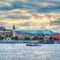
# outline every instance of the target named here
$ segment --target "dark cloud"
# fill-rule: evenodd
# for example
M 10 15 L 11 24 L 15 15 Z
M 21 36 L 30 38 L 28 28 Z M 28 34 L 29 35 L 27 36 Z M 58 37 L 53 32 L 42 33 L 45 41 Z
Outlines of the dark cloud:
M 23 2 L 15 1 L 11 3 L 13 8 L 16 9 L 20 8 L 20 9 L 24 8 L 24 5 L 27 5 Z
M 32 9 L 30 10 L 39 8 L 41 7 L 37 4 L 31 3 L 27 3 L 16 1 L 11 3 L 13 4 L 12 5 L 14 9 L 24 9 L 22 8 L 27 9 Z
M 25 27 L 35 26 L 35 23 L 33 22 L 23 22 L 25 23 L 16 24 L 23 27 Z
M 14 9 L 24 9 L 33 10 L 39 12 L 48 12 L 55 11 L 59 11 L 60 9 L 60 4 L 59 6 L 56 2 L 55 4 L 57 5 L 53 6 L 50 6 L 48 5 L 44 7 L 43 8 L 41 4 L 40 6 L 38 2 L 37 4 L 28 2 L 27 3 L 23 2 L 15 1 L 11 3 L 13 4 L 12 5 Z M 40 3 L 41 3 L 41 2 L 40 1 Z M 59 3 L 59 2 L 58 1 L 58 3 Z M 49 4 L 49 3 L 48 2 L 48 4 Z
M 55 12 L 60 11 L 60 6 L 49 6 L 47 7 L 38 8 L 37 10 L 39 12 Z
M 60 20 L 58 20 L 50 22 L 50 25 L 55 25 L 56 27 L 56 25 L 60 26 Z
M 8 10 L 12 10 L 14 8 L 11 6 L 2 6 L 4 7 L 0 7 L 1 12 L 3 9 L 3 11 Z
M 45 12 L 58 11 L 60 10 L 60 1 L 56 2 L 57 1 L 52 1 L 48 0 L 50 1 L 46 0 L 28 0 L 27 2 L 15 1 L 10 2 L 11 6 L 6 6 L 0 7 L 0 10 L 6 10 L 19 9 L 27 9 L 33 11 L 31 10 L 35 11 L 40 12 Z M 51 4 L 50 5 L 44 6 L 46 7 L 43 7 L 43 6 L 44 2 L 49 4 Z M 43 4 L 41 5 L 39 5 L 39 2 Z M 51 6 L 51 5 L 52 4 L 56 4 L 53 6 Z
M 19 16 L 15 15 L 16 16 L 12 15 L 11 16 L 7 16 L 6 18 L 15 19 L 29 19 L 31 17 L 29 16 L 21 16 L 23 15 Z

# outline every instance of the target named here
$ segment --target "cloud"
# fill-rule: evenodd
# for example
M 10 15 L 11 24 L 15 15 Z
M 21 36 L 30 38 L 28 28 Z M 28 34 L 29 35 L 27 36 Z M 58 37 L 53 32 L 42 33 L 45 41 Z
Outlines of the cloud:
M 3 25 L 7 27 L 7 28 L 11 28 L 11 27 L 14 23 L 18 28 L 19 29 L 50 29 L 55 31 L 59 31 L 60 21 L 60 0 L 0 0 L 0 20 L 1 24 L 0 25 Z
M 23 10 L 17 9 L 16 10 L 4 11 L 6 12 L 0 11 L 0 20 L 3 20 L 7 18 L 12 19 L 30 19 L 31 15 L 32 14 L 27 13 L 27 10 Z
M 12 14 L 11 16 L 7 16 L 6 18 L 15 19 L 29 19 L 31 17 L 29 16 L 19 16 L 15 15 L 13 16 Z
M 8 0 L 10 1 L 5 0 L 3 1 L 2 1 L 0 5 L 4 5 L 0 7 L 0 10 L 7 10 L 20 9 L 27 9 L 31 11 L 33 10 L 34 11 L 41 12 L 45 12 L 58 11 L 60 10 L 60 2 L 59 4 L 60 1 L 55 2 L 57 1 L 52 1 L 48 0 L 50 1 L 46 0 L 22 0 L 24 1 L 20 0 Z M 4 4 L 4 2 L 5 2 L 5 3 Z
M 36 1 L 32 0 L 34 1 L 30 0 L 32 1 L 28 0 L 28 2 L 15 1 L 11 3 L 13 8 L 16 9 L 24 9 L 33 10 L 39 12 L 45 12 L 58 11 L 60 10 L 60 4 L 56 4 L 58 3 L 60 2 L 55 3 L 57 2 L 50 3 L 52 2 L 46 2 L 48 1 L 44 2 L 40 2 L 35 0 Z M 32 3 L 31 4 L 31 2 L 32 2 Z
M 51 25 L 55 25 L 56 27 L 56 25 L 59 26 L 60 26 L 60 19 L 50 22 Z
M 6 23 L 2 22 L 0 22 L 0 26 L 6 25 Z

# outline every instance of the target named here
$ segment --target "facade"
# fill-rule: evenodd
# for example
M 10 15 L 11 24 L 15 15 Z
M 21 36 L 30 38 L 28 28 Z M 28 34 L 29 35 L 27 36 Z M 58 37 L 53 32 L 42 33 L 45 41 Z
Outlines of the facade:
M 14 24 L 12 30 L 9 30 L 2 26 L 0 26 L 0 35 L 1 35 L 7 39 L 5 40 L 11 40 L 12 35 L 13 36 L 16 36 L 15 27 L 15 26 Z
M 54 40 L 57 39 L 55 40 L 60 40 L 60 34 L 58 33 L 54 33 L 56 34 L 52 34 L 52 40 Z M 56 39 L 54 39 L 54 38 L 55 38 Z
M 50 40 L 51 35 L 47 34 L 44 35 L 44 40 Z

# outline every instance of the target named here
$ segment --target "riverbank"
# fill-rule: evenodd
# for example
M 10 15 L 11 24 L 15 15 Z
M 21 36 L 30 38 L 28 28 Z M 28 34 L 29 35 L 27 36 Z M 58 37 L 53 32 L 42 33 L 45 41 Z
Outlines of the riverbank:
M 58 41 L 46 40 L 45 42 L 44 40 L 40 41 L 36 40 L 38 41 L 30 40 L 26 41 L 28 40 L 0 40 L 0 43 L 11 43 L 9 44 L 17 43 L 15 44 L 19 43 L 18 44 L 24 43 L 22 44 L 27 43 L 33 42 L 31 43 L 36 42 L 42 44 L 60 44 L 60 40 Z
M 24 40 L 26 41 L 22 40 L 0 40 L 0 43 L 24 43 L 35 42 L 39 42 L 37 41 L 30 41 Z

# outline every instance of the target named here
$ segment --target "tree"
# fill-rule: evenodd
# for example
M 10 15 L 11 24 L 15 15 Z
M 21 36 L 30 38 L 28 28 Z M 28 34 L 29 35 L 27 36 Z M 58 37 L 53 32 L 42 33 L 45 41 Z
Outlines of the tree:
M 53 40 L 60 40 L 56 37 L 53 37 Z
M 43 37 L 34 36 L 32 39 L 35 40 L 43 40 Z
M 50 41 L 51 40 L 54 38 L 50 37 Z
M 42 37 L 38 37 L 38 40 L 44 40 L 44 38 Z
M 24 40 L 30 40 L 30 39 L 27 35 L 26 37 L 25 35 Z
M 18 40 L 18 36 L 14 36 L 10 39 L 13 40 Z
M 0 40 L 4 40 L 4 38 L 1 34 L 0 36 Z
M 38 40 L 38 38 L 39 37 L 35 36 L 31 39 L 36 40 Z

